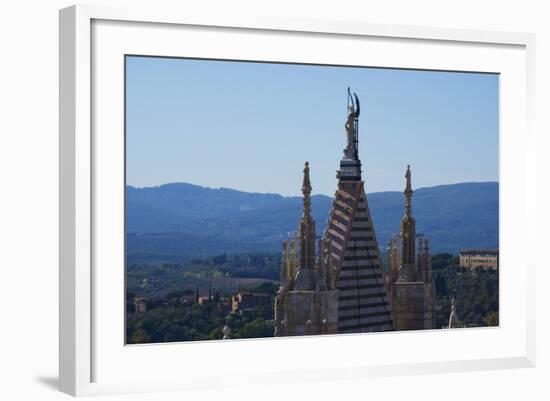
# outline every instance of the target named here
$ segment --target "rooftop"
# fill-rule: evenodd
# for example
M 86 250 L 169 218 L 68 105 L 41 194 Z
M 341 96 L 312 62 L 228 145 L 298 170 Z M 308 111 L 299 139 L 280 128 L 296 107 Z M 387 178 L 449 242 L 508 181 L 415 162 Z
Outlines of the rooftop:
M 461 250 L 460 252 L 461 256 L 463 254 L 477 254 L 494 255 L 498 255 L 499 251 L 498 248 L 496 249 L 469 249 Z

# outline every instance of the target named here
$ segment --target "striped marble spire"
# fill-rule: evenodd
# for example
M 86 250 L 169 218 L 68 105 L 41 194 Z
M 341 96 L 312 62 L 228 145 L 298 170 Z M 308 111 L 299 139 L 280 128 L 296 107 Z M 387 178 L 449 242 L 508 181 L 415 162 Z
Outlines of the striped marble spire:
M 338 272 L 337 287 L 339 291 L 339 306 L 338 331 L 342 333 L 372 332 L 393 330 L 393 321 L 386 291 L 381 257 L 361 175 L 361 162 L 357 152 L 344 152 L 338 173 L 338 185 L 324 236 L 329 239 L 331 259 Z M 349 117 L 345 129 L 349 129 L 349 121 L 354 121 L 353 132 L 358 147 L 358 119 Z M 356 111 L 350 108 L 350 115 Z

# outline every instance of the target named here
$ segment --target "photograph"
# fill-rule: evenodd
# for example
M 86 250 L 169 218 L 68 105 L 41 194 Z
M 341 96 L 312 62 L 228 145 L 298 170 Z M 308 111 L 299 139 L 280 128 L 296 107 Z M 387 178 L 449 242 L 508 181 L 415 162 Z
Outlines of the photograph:
M 103 401 L 295 401 L 330 401 L 378 398 L 403 401 L 460 401 L 469 394 L 481 400 L 550 400 L 550 318 L 550 271 L 545 262 L 550 214 L 544 210 L 550 199 L 550 73 L 550 26 L 546 2 L 471 1 L 453 4 L 434 1 L 251 1 L 32 0 L 3 2 L 1 85 L 2 178 L 3 310 L 0 401 L 67 401 L 69 397 Z
M 499 326 L 499 73 L 423 70 L 366 66 L 330 65 L 126 55 L 124 60 L 125 220 L 125 341 L 126 345 L 213 340 L 228 340 L 420 330 L 450 330 Z

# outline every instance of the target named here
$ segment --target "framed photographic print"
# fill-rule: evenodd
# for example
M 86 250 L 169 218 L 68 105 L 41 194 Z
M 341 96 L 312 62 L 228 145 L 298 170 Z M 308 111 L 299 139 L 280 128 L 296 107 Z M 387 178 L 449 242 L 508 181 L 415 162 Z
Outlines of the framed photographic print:
M 533 39 L 531 35 L 285 19 L 220 17 L 76 5 L 60 12 L 61 255 L 60 270 L 60 390 L 74 395 L 198 388 L 293 379 L 297 373 L 305 380 L 379 375 L 532 366 L 534 359 L 532 245 L 523 234 L 534 227 L 534 135 L 529 127 L 533 84 Z

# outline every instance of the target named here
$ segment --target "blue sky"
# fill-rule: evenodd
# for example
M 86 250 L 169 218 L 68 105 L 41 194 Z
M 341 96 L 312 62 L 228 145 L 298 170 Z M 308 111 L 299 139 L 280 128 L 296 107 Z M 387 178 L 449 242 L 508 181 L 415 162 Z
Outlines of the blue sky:
M 313 193 L 332 195 L 336 188 L 335 174 L 346 143 L 344 126 L 348 85 L 360 97 L 361 106 L 359 154 L 363 164 L 363 174 L 367 192 L 403 190 L 406 165 L 411 164 L 414 188 L 461 182 L 482 181 L 498 181 L 499 162 L 498 139 L 498 75 L 386 69 L 277 64 L 142 57 L 131 56 L 126 59 L 126 119 L 127 184 L 140 187 L 176 182 L 187 182 L 203 186 L 232 188 L 252 192 L 269 192 L 292 196 L 300 193 L 302 169 L 305 159 L 310 162 Z

